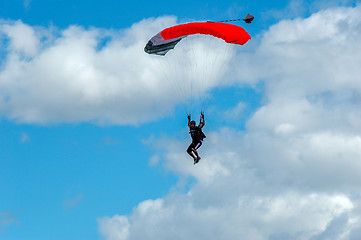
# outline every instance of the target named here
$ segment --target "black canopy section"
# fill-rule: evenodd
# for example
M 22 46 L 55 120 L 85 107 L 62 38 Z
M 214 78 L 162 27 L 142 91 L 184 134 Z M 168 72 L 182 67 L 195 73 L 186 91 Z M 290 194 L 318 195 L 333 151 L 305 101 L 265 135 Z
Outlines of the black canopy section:
M 144 49 L 145 52 L 149 54 L 152 54 L 164 56 L 169 50 L 174 49 L 175 45 L 182 39 L 177 39 L 175 40 L 170 42 L 159 44 L 155 44 L 151 41 L 153 40 L 148 41 Z

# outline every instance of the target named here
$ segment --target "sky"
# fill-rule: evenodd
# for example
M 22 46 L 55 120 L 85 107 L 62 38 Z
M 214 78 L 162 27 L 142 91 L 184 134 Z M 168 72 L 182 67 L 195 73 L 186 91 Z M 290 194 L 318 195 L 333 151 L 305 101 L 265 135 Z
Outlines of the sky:
M 361 5 L 359 1 L 346 0 L 244 1 L 141 1 L 89 0 L 0 0 L 0 240 L 136 240 L 183 239 L 322 240 L 361 240 Z M 235 22 L 253 37 L 243 47 L 227 44 L 220 39 L 204 36 L 188 36 L 164 57 L 147 55 L 143 49 L 149 39 L 164 28 L 193 21 L 217 21 L 244 17 L 248 12 L 255 16 L 253 23 Z M 205 112 L 205 133 L 207 137 L 199 151 L 201 160 L 196 166 L 186 151 L 191 140 L 187 128 L 187 113 L 197 122 L 201 111 Z

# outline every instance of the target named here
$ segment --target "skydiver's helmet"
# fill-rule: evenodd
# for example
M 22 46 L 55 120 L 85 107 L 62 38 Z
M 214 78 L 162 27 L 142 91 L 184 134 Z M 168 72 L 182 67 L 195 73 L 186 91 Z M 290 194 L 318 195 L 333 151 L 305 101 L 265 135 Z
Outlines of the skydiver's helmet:
M 194 125 L 195 127 L 196 123 L 194 120 L 190 122 L 190 125 Z

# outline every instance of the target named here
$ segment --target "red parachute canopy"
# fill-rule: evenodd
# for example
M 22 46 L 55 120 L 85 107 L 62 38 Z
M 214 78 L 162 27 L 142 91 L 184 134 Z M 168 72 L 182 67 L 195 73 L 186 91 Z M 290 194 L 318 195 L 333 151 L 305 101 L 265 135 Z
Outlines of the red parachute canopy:
M 197 22 L 191 23 L 183 24 L 168 28 L 164 29 L 161 33 L 162 37 L 166 40 L 172 39 L 188 35 L 199 34 L 206 34 L 214 36 L 222 39 L 228 43 L 240 44 L 242 45 L 246 43 L 251 37 L 243 28 L 236 25 L 229 24 L 225 23 L 213 22 Z
M 183 38 L 189 35 L 198 34 L 204 34 L 211 35 L 222 39 L 228 43 L 244 45 L 251 37 L 243 28 L 233 24 L 217 22 L 196 22 L 192 23 L 182 24 L 167 28 L 163 30 L 150 39 L 144 49 L 148 54 L 164 55 L 170 50 L 174 48 L 177 43 Z

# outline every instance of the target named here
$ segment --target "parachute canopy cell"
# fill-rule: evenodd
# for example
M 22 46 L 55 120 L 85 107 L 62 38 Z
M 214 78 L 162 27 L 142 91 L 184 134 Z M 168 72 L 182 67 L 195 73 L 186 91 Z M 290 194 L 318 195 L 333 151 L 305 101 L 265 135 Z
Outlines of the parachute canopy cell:
M 199 34 L 203 34 L 210 35 L 223 39 L 225 42 L 229 43 L 242 45 L 246 43 L 251 37 L 243 28 L 233 24 L 217 22 L 197 22 L 193 23 L 182 24 L 167 28 L 163 30 L 151 38 L 146 45 L 144 49 L 148 54 L 164 55 L 170 50 L 174 48 L 179 41 L 183 38 L 189 35 Z

